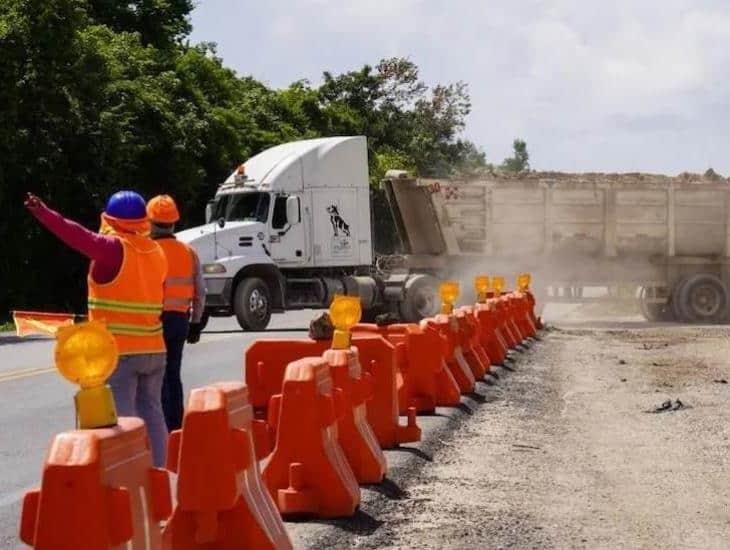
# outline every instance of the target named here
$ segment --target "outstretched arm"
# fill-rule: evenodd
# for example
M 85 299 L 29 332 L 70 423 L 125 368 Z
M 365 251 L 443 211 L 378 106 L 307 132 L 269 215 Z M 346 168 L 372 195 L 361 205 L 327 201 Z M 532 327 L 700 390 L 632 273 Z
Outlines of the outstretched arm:
M 104 235 L 91 231 L 77 223 L 67 219 L 57 212 L 49 208 L 35 195 L 28 194 L 24 205 L 34 217 L 45 227 L 58 238 L 71 248 L 79 252 L 102 266 L 118 271 L 122 261 L 123 253 L 122 245 L 118 239 L 112 236 Z

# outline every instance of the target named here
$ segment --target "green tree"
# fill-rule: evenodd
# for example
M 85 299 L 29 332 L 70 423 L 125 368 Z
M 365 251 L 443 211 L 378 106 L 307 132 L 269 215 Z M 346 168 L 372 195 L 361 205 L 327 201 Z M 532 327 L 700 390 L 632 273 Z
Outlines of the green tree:
M 500 166 L 500 170 L 507 173 L 520 173 L 525 171 L 529 171 L 530 167 L 529 162 L 529 155 L 526 142 L 520 139 L 515 139 L 513 142 L 513 156 L 506 158 Z
M 189 33 L 191 29 L 188 17 L 194 6 L 192 0 L 87 0 L 88 12 L 94 22 L 107 26 L 115 32 L 136 32 L 140 33 L 143 44 L 150 44 L 156 47 L 168 47 Z
M 429 87 L 419 79 L 418 67 L 411 61 L 400 57 L 381 60 L 375 69 L 367 65 L 361 69 L 338 75 L 324 73 L 324 83 L 319 89 L 324 125 L 318 128 L 323 135 L 342 134 L 361 134 L 368 135 L 372 170 L 378 169 L 373 163 L 377 152 L 383 148 L 399 151 L 412 160 L 419 175 L 444 177 L 451 174 L 459 167 L 474 169 L 487 167 L 485 158 L 473 144 L 459 137 L 471 108 L 467 85 L 463 82 Z
M 370 171 L 370 182 L 373 187 L 377 187 L 383 179 L 389 170 L 404 170 L 415 176 L 417 169 L 415 161 L 403 152 L 385 147 L 376 152 L 372 155 Z

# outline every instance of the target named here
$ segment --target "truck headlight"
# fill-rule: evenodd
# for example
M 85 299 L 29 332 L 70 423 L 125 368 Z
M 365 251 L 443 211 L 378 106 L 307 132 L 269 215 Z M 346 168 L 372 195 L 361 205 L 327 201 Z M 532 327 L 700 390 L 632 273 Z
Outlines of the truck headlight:
M 226 273 L 226 269 L 224 265 L 219 263 L 212 263 L 208 264 L 204 264 L 202 269 L 204 273 L 209 274 L 217 274 Z

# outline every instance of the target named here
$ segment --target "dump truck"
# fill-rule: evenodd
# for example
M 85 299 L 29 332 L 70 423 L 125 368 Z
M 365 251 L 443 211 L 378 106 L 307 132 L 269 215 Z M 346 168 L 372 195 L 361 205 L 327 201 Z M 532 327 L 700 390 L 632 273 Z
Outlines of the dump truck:
M 372 245 L 370 193 L 366 137 L 354 136 L 305 140 L 282 144 L 263 151 L 240 165 L 218 189 L 206 208 L 206 224 L 176 233 L 177 238 L 191 245 L 200 257 L 207 291 L 205 316 L 235 316 L 243 330 L 260 331 L 267 327 L 272 314 L 289 310 L 327 308 L 336 294 L 360 296 L 365 319 L 372 318 L 380 313 L 392 313 L 404 320 L 415 321 L 438 311 L 437 293 L 438 281 L 432 274 L 399 269 L 385 270 L 378 267 Z M 386 211 L 376 214 L 391 216 Z
M 724 178 L 687 175 L 676 177 L 640 174 L 575 174 L 531 172 L 515 175 L 490 175 L 468 180 L 416 179 L 402 171 L 389 171 L 383 183 L 403 248 L 400 262 L 412 270 L 467 280 L 478 273 L 513 274 L 519 271 L 532 271 L 538 301 L 585 301 L 595 299 L 583 294 L 586 287 L 633 288 L 644 317 L 653 321 L 674 320 L 701 323 L 727 322 L 730 282 L 730 182 Z

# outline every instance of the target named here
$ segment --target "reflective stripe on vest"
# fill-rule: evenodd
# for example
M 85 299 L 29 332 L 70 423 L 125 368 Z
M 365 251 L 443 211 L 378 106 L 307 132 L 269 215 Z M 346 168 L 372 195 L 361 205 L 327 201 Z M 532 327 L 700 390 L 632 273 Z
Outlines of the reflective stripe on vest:
M 194 295 L 194 252 L 188 245 L 176 240 L 173 236 L 160 238 L 156 240 L 163 250 L 167 259 L 168 267 L 168 275 L 165 281 L 163 307 L 165 311 L 175 311 L 185 313 L 189 311 Z
M 133 313 L 137 312 L 142 313 L 161 313 L 163 307 L 159 304 L 149 304 L 134 302 L 128 302 L 112 300 L 105 300 L 92 298 L 88 298 L 88 305 L 89 309 L 94 309 L 121 312 L 128 312 Z
M 107 324 L 107 329 L 113 334 L 141 335 L 143 336 L 152 334 L 161 333 L 162 329 L 162 324 L 160 324 L 146 328 L 142 328 L 137 325 L 117 324 L 111 323 L 113 324 Z
M 165 351 L 160 318 L 163 306 L 163 286 L 166 273 L 166 260 L 162 249 L 149 238 L 137 235 L 117 234 L 123 247 L 123 261 L 116 278 L 108 283 L 98 284 L 93 280 L 93 262 L 88 277 L 89 292 L 88 301 L 89 319 L 103 321 L 115 338 L 120 354 L 124 355 L 148 353 L 160 353 Z

